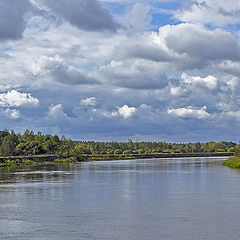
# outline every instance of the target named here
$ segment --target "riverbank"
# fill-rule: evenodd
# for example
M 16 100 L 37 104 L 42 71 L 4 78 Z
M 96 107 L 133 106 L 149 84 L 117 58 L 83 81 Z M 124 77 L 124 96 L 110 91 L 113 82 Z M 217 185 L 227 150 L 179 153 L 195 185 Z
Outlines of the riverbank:
M 82 157 L 83 161 L 94 161 L 119 160 L 138 159 L 143 159 L 162 158 L 175 158 L 202 157 L 221 157 L 233 156 L 233 153 L 221 152 L 223 153 L 175 153 L 171 154 L 167 153 L 147 154 L 133 154 L 123 155 L 125 154 L 117 155 L 99 155 L 95 156 L 91 155 L 83 155 Z
M 129 154 L 107 155 L 95 155 L 85 154 L 78 156 L 77 162 L 78 161 L 80 162 L 85 161 L 96 161 L 117 160 L 139 159 L 161 158 L 172 158 L 193 157 L 212 157 L 229 156 L 233 156 L 233 153 L 229 153 L 223 152 L 221 153 L 175 153 L 171 154 L 167 153 L 145 154 Z M 66 161 L 66 157 L 65 159 L 57 155 L 36 155 L 32 156 L 16 156 L 0 157 L 0 163 L 4 163 L 7 161 L 15 161 L 20 163 L 25 160 L 30 160 L 34 162 L 40 163 L 49 162 L 62 162 Z
M 60 164 L 75 163 L 78 161 L 75 158 L 71 157 L 70 158 L 60 159 L 56 159 L 52 161 L 41 161 L 43 160 L 42 158 L 40 162 L 38 161 L 33 161 L 29 159 L 18 159 L 20 158 L 13 160 L 5 160 L 4 162 L 0 162 L 0 167 L 17 167 L 30 166 L 34 166 L 44 164 L 49 164 L 47 163 L 53 164 L 51 163 Z M 11 158 L 13 158 L 12 156 Z
M 6 160 L 5 162 L 1 163 L 0 162 L 0 167 L 12 167 L 27 166 L 33 166 L 38 165 L 38 163 L 30 160 L 22 160 L 21 162 L 13 160 Z
M 227 166 L 227 167 L 235 169 L 240 169 L 240 157 L 235 157 L 236 156 L 232 157 L 229 157 L 228 160 L 227 160 L 223 162 L 223 166 Z
M 15 161 L 21 163 L 23 161 L 29 160 L 32 161 L 40 163 L 47 162 L 52 162 L 60 157 L 57 155 L 34 155 L 32 156 L 12 156 L 0 157 L 0 163 L 5 163 L 7 161 Z
M 202 157 L 225 157 L 230 156 L 228 160 L 223 163 L 223 165 L 228 166 L 234 168 L 240 168 L 240 158 L 238 159 L 232 156 L 232 153 L 178 153 L 172 154 L 163 153 L 159 154 L 130 154 L 126 155 L 122 154 L 118 155 L 82 155 L 77 159 L 73 157 L 63 158 L 57 155 L 46 155 L 24 156 L 18 156 L 0 157 L 0 167 L 9 167 L 28 166 L 32 166 L 40 164 L 63 164 L 80 162 L 101 161 L 109 161 L 126 160 L 137 159 L 170 158 L 179 158 Z

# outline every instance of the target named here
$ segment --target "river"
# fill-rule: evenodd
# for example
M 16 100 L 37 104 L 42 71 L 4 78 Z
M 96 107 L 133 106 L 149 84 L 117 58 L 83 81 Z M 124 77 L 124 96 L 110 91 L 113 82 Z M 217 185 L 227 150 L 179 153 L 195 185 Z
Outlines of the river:
M 126 160 L 122 161 L 92 162 L 64 165 L 51 165 L 14 169 L 0 168 L 0 239 L 37 240 L 125 240 L 240 240 L 240 170 L 234 170 L 221 166 L 221 162 L 227 158 L 180 158 L 174 159 Z

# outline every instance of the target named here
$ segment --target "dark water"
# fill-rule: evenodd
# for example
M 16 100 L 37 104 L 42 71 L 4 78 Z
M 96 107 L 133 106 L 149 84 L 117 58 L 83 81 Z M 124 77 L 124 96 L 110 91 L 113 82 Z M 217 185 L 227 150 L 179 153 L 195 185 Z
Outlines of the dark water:
M 61 166 L 49 166 L 15 170 L 7 169 L 0 169 L 0 239 L 49 240 L 105 239 L 112 240 L 126 240 L 130 239 L 147 240 L 240 240 L 240 171 L 234 170 L 221 166 L 222 158 L 191 158 L 189 159 L 163 159 L 84 163 Z

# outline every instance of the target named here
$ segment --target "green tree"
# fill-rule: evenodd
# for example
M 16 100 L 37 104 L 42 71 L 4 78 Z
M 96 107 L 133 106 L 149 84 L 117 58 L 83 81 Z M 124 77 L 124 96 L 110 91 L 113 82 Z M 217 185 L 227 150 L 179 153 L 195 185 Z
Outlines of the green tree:
M 50 139 L 46 141 L 43 143 L 43 148 L 47 153 L 51 154 L 55 152 L 57 148 L 57 144 L 53 141 Z
M 15 155 L 15 147 L 16 147 L 18 143 L 18 139 L 15 133 L 11 133 L 13 134 L 10 134 L 6 136 L 5 136 L 0 148 L 0 154 L 3 156 L 8 156 Z
M 114 152 L 115 155 L 122 154 L 122 150 L 120 149 L 116 149 Z
M 201 152 L 202 150 L 201 143 L 200 142 L 196 142 L 193 146 L 193 152 Z

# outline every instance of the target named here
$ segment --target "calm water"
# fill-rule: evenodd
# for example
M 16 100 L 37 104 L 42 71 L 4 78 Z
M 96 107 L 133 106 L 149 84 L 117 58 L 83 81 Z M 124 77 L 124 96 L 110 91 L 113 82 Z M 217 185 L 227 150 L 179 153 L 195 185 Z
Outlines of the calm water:
M 146 240 L 240 240 L 240 171 L 229 169 L 220 165 L 224 158 L 191 158 L 189 159 L 162 159 L 83 163 L 60 166 L 45 166 L 14 170 L 0 169 L 0 239 L 47 240 L 66 240 L 91 239 L 126 240 L 131 239 Z

